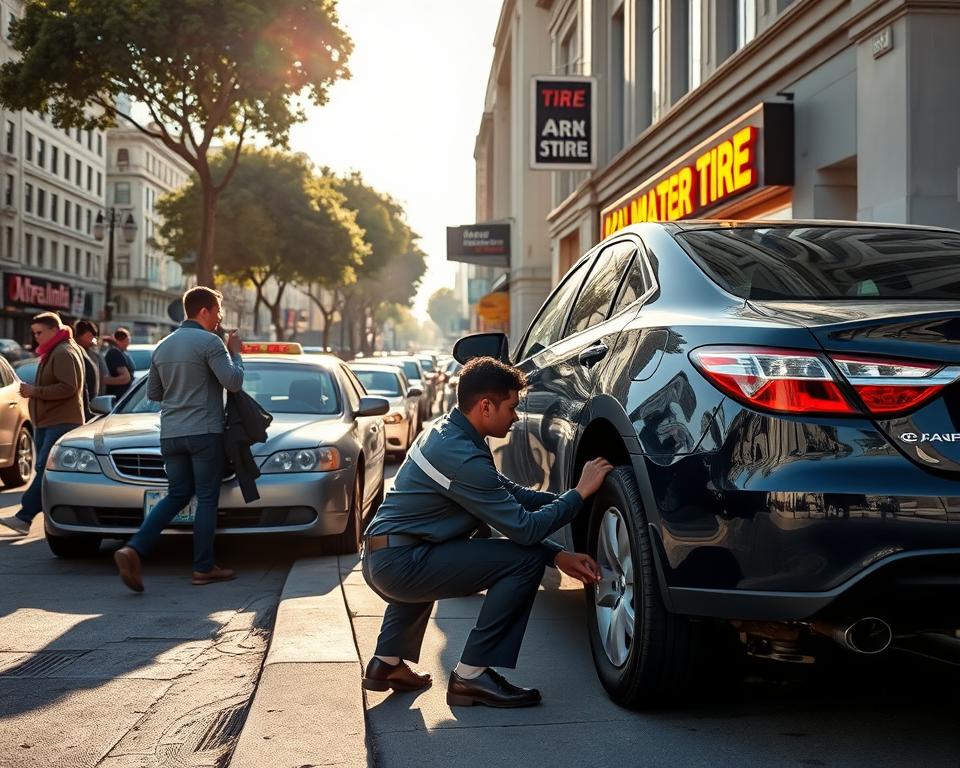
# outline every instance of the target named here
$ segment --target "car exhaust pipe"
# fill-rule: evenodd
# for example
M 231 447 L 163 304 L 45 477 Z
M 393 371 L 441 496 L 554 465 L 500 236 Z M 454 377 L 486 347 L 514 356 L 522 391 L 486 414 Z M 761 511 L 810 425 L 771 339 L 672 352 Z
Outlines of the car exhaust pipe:
M 814 631 L 828 637 L 844 647 L 857 653 L 868 655 L 878 654 L 888 649 L 893 639 L 892 629 L 888 623 L 882 619 L 875 617 L 864 617 L 855 620 L 836 623 L 830 622 L 816 622 L 813 626 Z

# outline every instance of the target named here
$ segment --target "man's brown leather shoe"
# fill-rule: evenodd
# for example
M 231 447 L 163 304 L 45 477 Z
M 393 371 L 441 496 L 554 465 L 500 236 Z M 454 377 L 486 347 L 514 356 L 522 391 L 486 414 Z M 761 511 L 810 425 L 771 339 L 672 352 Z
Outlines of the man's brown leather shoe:
M 123 546 L 114 553 L 114 560 L 116 564 L 123 582 L 128 588 L 136 592 L 143 592 L 144 588 L 141 575 L 141 566 L 139 554 L 135 550 L 128 546 Z
M 205 572 L 194 571 L 192 577 L 192 583 L 195 585 L 204 585 L 219 582 L 232 580 L 236 578 L 236 572 L 231 569 L 225 569 L 215 565 L 212 570 Z
M 362 682 L 362 687 L 369 690 L 384 691 L 391 689 L 395 691 L 413 691 L 427 688 L 433 683 L 430 674 L 419 674 L 413 671 L 406 663 L 402 661 L 396 665 L 391 665 L 374 656 L 368 664 Z
M 488 668 L 474 679 L 464 679 L 455 672 L 451 673 L 447 695 L 447 705 L 452 706 L 471 706 L 478 704 L 493 707 L 503 708 L 526 707 L 541 704 L 541 696 L 539 690 L 519 687 L 512 684 L 492 669 Z

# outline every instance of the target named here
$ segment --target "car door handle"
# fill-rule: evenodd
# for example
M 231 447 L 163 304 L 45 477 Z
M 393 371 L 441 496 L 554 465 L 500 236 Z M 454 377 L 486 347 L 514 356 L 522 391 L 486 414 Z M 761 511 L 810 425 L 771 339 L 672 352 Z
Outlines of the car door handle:
M 578 359 L 581 365 L 589 368 L 601 360 L 607 353 L 609 349 L 606 345 L 601 342 L 585 349 L 579 354 Z

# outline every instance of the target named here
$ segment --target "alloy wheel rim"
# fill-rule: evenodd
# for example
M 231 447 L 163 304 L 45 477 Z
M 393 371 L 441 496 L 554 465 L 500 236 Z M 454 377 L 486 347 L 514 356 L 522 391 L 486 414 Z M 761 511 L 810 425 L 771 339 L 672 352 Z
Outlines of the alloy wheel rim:
M 599 636 L 607 657 L 614 666 L 621 667 L 626 663 L 633 641 L 635 630 L 635 592 L 633 559 L 628 528 L 620 511 L 614 507 L 610 507 L 602 514 L 598 535 L 597 561 L 601 571 L 601 580 L 594 586 L 595 596 L 594 600 Z
M 17 463 L 20 474 L 24 479 L 28 478 L 31 472 L 33 465 L 33 448 L 32 441 L 28 433 L 24 432 L 20 436 L 17 447 Z

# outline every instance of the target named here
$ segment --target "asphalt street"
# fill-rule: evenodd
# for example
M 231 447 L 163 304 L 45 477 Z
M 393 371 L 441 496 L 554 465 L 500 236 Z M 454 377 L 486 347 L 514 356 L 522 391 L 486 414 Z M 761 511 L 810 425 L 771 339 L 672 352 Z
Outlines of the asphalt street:
M 117 543 L 105 543 L 95 559 L 57 560 L 48 550 L 38 518 L 29 539 L 0 538 L 0 766 L 12 768 L 63 766 L 224 766 L 232 750 L 261 669 L 282 585 L 293 561 L 311 553 L 309 547 L 278 539 L 218 539 L 217 562 L 240 572 L 236 581 L 199 587 L 191 585 L 191 538 L 166 538 L 145 566 L 146 592 L 137 595 L 122 587 L 110 557 Z M 20 491 L 5 491 L 0 494 L 1 515 L 16 510 Z

